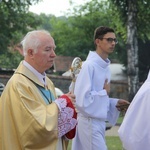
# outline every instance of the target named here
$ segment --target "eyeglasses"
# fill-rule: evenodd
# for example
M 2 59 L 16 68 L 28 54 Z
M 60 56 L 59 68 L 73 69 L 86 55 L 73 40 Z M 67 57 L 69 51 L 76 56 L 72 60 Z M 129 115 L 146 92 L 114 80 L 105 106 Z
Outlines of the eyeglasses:
M 98 38 L 101 39 L 105 39 L 110 43 L 112 43 L 114 41 L 116 45 L 118 42 L 116 38 Z

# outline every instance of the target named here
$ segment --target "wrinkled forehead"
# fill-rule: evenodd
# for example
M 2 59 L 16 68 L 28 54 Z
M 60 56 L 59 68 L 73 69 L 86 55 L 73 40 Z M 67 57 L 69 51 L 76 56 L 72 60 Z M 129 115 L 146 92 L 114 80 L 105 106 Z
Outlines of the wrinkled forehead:
M 44 46 L 46 48 L 47 47 L 51 47 L 55 48 L 56 47 L 55 42 L 53 38 L 54 37 L 52 37 L 48 35 L 45 35 L 40 37 L 41 38 L 41 42 L 40 46 Z

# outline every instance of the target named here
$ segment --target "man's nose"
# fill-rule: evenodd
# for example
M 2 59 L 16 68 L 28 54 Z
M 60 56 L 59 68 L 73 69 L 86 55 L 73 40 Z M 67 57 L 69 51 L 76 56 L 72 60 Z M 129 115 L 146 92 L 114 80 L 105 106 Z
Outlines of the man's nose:
M 49 55 L 55 57 L 56 55 L 55 50 L 52 50 L 51 55 Z

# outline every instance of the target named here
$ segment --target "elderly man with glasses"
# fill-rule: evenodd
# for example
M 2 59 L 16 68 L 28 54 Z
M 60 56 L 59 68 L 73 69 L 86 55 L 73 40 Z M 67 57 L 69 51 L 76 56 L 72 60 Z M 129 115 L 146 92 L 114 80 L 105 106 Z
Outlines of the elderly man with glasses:
M 105 142 L 105 136 L 106 120 L 114 126 L 119 116 L 119 112 L 123 109 L 126 109 L 129 104 L 129 102 L 125 100 L 121 99 L 109 98 L 109 94 L 110 72 L 109 67 L 110 61 L 107 56 L 113 52 L 117 41 L 114 30 L 108 27 L 97 27 L 94 33 L 94 43 L 96 47 L 96 51 L 90 51 L 86 60 L 83 64 L 82 68 L 77 78 L 75 86 L 75 90 L 74 92 L 76 96 L 76 107 L 78 111 L 78 122 L 76 130 L 76 135 L 73 141 L 72 146 L 72 150 L 108 150 Z M 125 106 L 124 108 L 121 106 Z

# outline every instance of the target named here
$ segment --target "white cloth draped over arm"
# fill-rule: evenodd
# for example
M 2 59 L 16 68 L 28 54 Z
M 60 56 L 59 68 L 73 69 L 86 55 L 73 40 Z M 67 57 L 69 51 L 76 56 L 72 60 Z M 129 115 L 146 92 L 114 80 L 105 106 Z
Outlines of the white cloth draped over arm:
M 60 111 L 58 117 L 58 137 L 61 137 L 67 133 L 75 127 L 77 123 L 77 121 L 74 117 L 73 119 L 74 110 L 70 107 L 67 107 L 67 102 L 65 98 L 59 98 L 54 101 L 58 106 L 60 109 Z

